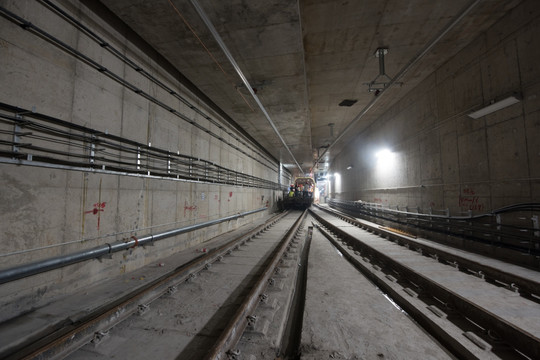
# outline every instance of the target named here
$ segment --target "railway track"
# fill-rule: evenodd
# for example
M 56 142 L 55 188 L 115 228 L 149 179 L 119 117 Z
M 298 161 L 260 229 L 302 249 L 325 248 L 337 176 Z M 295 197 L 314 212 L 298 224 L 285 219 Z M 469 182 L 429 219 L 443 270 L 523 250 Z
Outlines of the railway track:
M 538 273 L 436 244 L 318 207 L 312 207 L 309 212 L 294 212 L 280 214 L 241 236 L 221 241 L 169 271 L 121 296 L 79 314 L 72 310 L 66 317 L 7 349 L 0 347 L 0 358 L 13 359 L 161 359 L 293 359 L 354 358 L 399 359 L 421 358 L 440 359 L 540 359 L 540 303 Z M 0 337 L 17 336 L 2 330 L 0 325 Z
M 454 354 L 460 358 L 473 359 L 496 358 L 509 359 L 540 359 L 540 298 L 538 273 L 473 254 L 469 254 L 411 237 L 377 225 L 314 207 L 312 214 L 320 223 L 320 230 L 352 264 L 387 294 L 417 322 Z
M 254 323 L 252 313 L 259 303 L 274 300 L 266 295 L 270 289 L 282 287 L 282 281 L 275 276 L 280 264 L 287 264 L 289 259 L 294 262 L 292 246 L 298 242 L 298 235 L 306 213 L 294 212 L 279 215 L 250 232 L 217 247 L 208 249 L 206 253 L 112 302 L 96 308 L 74 321 L 74 315 L 66 314 L 66 320 L 50 326 L 45 334 L 41 333 L 29 338 L 24 342 L 2 352 L 2 358 L 10 359 L 61 358 L 75 359 L 98 358 L 125 358 L 144 359 L 153 357 L 163 359 L 225 359 L 236 352 L 235 345 L 246 327 L 252 327 Z

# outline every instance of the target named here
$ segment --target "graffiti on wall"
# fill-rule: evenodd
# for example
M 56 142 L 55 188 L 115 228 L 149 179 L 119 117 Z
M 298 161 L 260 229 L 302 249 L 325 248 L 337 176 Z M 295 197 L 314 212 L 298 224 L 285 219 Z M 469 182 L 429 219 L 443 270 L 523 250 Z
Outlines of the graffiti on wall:
M 462 195 L 459 196 L 459 207 L 466 210 L 477 211 L 484 211 L 485 207 L 484 203 L 480 201 L 480 198 L 472 188 L 466 188 L 462 190 Z

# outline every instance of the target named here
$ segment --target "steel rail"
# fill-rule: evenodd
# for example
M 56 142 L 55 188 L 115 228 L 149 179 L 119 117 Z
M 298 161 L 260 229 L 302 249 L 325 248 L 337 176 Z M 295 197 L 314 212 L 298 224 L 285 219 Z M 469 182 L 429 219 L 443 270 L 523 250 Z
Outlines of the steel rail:
M 449 351 L 455 355 L 458 359 L 478 360 L 474 353 L 474 344 L 471 343 L 472 346 L 467 346 L 462 342 L 452 338 L 452 335 L 439 324 L 431 319 L 425 312 L 415 306 L 414 302 L 412 302 L 405 296 L 391 286 L 383 277 L 378 275 L 370 269 L 371 262 L 363 262 L 349 253 L 347 246 L 339 241 L 340 237 L 335 237 L 325 226 L 315 222 L 314 226 L 334 245 L 341 255 L 370 280 L 387 296 L 410 316 L 428 333 L 436 339 Z
M 41 358 L 39 359 L 55 358 L 59 356 L 65 356 L 90 342 L 97 332 L 111 328 L 139 310 L 139 305 L 147 305 L 165 294 L 174 292 L 177 285 L 189 279 L 205 269 L 240 246 L 288 215 L 288 211 L 274 216 L 266 222 L 250 231 L 215 248 L 209 249 L 207 254 L 202 255 L 121 297 L 92 311 L 73 323 L 68 314 L 66 320 L 57 324 L 51 324 L 50 328 L 55 330 L 50 333 L 36 338 L 31 338 L 24 343 L 0 353 L 0 358 L 8 360 Z
M 228 352 L 232 352 L 236 350 L 234 348 L 241 337 L 247 325 L 247 319 L 248 315 L 252 314 L 260 301 L 260 296 L 268 283 L 276 267 L 279 263 L 290 242 L 294 237 L 307 214 L 307 210 L 305 210 L 288 231 L 281 242 L 279 248 L 250 292 L 243 303 L 239 307 L 237 311 L 224 330 L 214 345 L 203 359 L 208 360 L 219 360 L 224 358 Z
M 399 274 L 402 277 L 416 284 L 425 292 L 431 294 L 449 307 L 455 310 L 464 316 L 470 319 L 484 328 L 492 330 L 521 352 L 526 355 L 536 359 L 540 357 L 540 339 L 534 335 L 517 327 L 513 324 L 481 307 L 467 299 L 440 285 L 434 281 L 391 258 L 391 257 L 375 249 L 355 238 L 344 230 L 335 226 L 329 221 L 325 219 L 315 212 L 311 211 L 312 215 L 322 224 L 347 242 L 354 249 L 376 260 L 380 263 Z
M 149 235 L 139 238 L 133 236 L 125 241 L 120 241 L 109 244 L 109 243 L 85 250 L 72 253 L 71 254 L 58 256 L 6 269 L 0 270 L 0 284 L 6 283 L 30 276 L 53 270 L 84 261 L 99 258 L 116 252 L 150 244 L 156 241 L 175 236 L 224 222 L 236 219 L 259 212 L 267 210 L 267 207 L 254 210 L 210 221 L 159 233 L 154 235 Z
M 437 258 L 439 261 L 458 266 L 460 270 L 483 277 L 488 281 L 496 281 L 511 286 L 511 290 L 519 291 L 520 295 L 530 298 L 532 294 L 539 298 L 534 301 L 540 301 L 540 281 L 536 281 L 489 266 L 473 260 L 462 257 L 451 252 L 422 243 L 410 237 L 391 231 L 385 229 L 351 217 L 341 213 L 337 213 L 319 206 L 318 208 L 331 214 L 349 223 L 387 239 L 396 242 L 401 245 L 405 245 L 414 250 L 420 250 L 423 254 Z
M 328 203 L 333 207 L 351 213 L 356 213 L 361 216 L 376 218 L 429 232 L 435 232 L 467 239 L 473 241 L 489 244 L 534 256 L 540 255 L 540 239 L 534 235 L 538 230 L 533 228 L 510 226 L 500 223 L 478 223 L 479 219 L 490 216 L 494 218 L 495 214 L 486 214 L 473 217 L 424 214 L 425 213 L 415 213 L 390 209 L 373 208 L 357 202 L 338 200 L 332 200 Z M 527 232 L 527 236 L 521 235 Z
M 341 255 L 370 280 L 387 296 L 395 303 L 417 322 L 424 330 L 436 339 L 448 350 L 460 359 L 478 360 L 472 350 L 458 341 L 453 340 L 449 334 L 438 324 L 432 320 L 400 294 L 393 289 L 384 279 L 378 276 L 372 271 L 369 270 L 370 262 L 363 263 L 347 251 L 347 246 L 339 241 L 340 237 L 335 237 L 331 232 L 332 230 L 327 228 L 319 223 L 313 225 L 334 245 Z

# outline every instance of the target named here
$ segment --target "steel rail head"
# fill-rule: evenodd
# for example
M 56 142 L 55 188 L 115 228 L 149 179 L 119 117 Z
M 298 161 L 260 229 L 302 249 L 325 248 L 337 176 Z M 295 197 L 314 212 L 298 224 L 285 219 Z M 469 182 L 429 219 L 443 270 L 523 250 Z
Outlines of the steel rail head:
M 466 317 L 488 329 L 492 329 L 502 336 L 517 349 L 524 354 L 533 358 L 540 358 L 540 338 L 520 328 L 514 324 L 482 307 L 470 300 L 437 283 L 423 274 L 418 273 L 387 255 L 358 240 L 349 234 L 343 229 L 332 225 L 332 223 L 325 219 L 315 212 L 311 212 L 314 217 L 327 228 L 337 235 L 354 243 L 365 254 L 385 264 L 389 265 L 405 277 L 417 284 L 427 292 L 440 299 Z
M 404 211 L 385 208 L 374 208 L 369 204 L 340 200 L 328 201 L 334 212 L 338 209 L 361 216 L 373 217 L 415 229 L 433 234 L 440 233 L 466 239 L 479 244 L 491 244 L 509 251 L 505 254 L 497 254 L 503 259 L 519 265 L 523 265 L 523 255 L 528 256 L 528 265 L 534 267 L 540 267 L 537 258 L 540 253 L 537 246 L 540 242 L 537 237 L 533 235 L 536 230 L 532 227 L 518 227 L 498 221 L 489 223 L 481 222 L 481 219 L 491 217 L 496 219 L 496 215 L 489 213 L 467 216 L 450 216 L 448 212 L 444 215 L 435 215 L 430 212 L 426 213 Z M 521 205 L 515 205 L 517 210 L 522 209 Z M 331 211 L 326 207 L 321 207 L 325 211 Z M 512 253 L 516 254 L 514 256 L 508 255 Z
M 24 357 L 34 358 L 39 356 L 47 358 L 60 354 L 72 344 L 83 344 L 89 341 L 93 334 L 104 326 L 110 327 L 122 321 L 137 311 L 140 304 L 148 304 L 165 294 L 169 295 L 177 291 L 177 284 L 189 279 L 194 275 L 203 270 L 208 269 L 208 265 L 220 260 L 225 253 L 252 237 L 270 224 L 288 215 L 288 211 L 273 216 L 262 224 L 236 238 L 229 241 L 215 249 L 212 249 L 207 253 L 197 257 L 185 264 L 166 274 L 103 306 L 90 312 L 75 325 L 67 329 L 61 328 L 57 332 L 49 334 L 41 340 L 32 342 L 32 344 L 23 344 L 12 349 L 8 349 L 9 353 L 1 353 L 0 357 L 6 355 L 17 358 Z M 115 249 L 127 249 L 133 247 L 138 240 L 139 245 L 151 236 L 145 238 L 133 239 L 124 243 Z M 249 212 L 253 214 L 257 210 Z M 111 247 L 107 243 L 107 249 Z
M 287 247 L 290 240 L 292 240 L 298 229 L 307 215 L 307 209 L 302 214 L 295 222 L 292 227 L 288 230 L 280 244 L 278 250 L 267 265 L 263 273 L 259 278 L 256 284 L 252 289 L 246 299 L 241 305 L 216 342 L 205 357 L 206 360 L 224 359 L 228 351 L 233 349 L 241 337 L 247 325 L 247 316 L 251 314 L 256 307 L 260 302 L 260 295 L 264 293 L 264 289 L 267 285 L 273 274 L 275 268 L 279 262 Z
M 486 265 L 474 260 L 465 258 L 454 253 L 443 249 L 425 244 L 416 240 L 405 233 L 395 232 L 395 229 L 387 228 L 373 225 L 361 220 L 351 217 L 333 209 L 317 206 L 317 208 L 334 215 L 342 216 L 355 225 L 371 232 L 377 231 L 381 231 L 388 239 L 397 241 L 401 244 L 419 249 L 432 256 L 436 256 L 438 260 L 454 264 L 458 264 L 471 270 L 482 273 L 490 279 L 498 280 L 510 284 L 515 284 L 521 294 L 529 295 L 531 294 L 540 295 L 540 281 L 535 281 L 516 274 L 505 272 L 498 268 Z

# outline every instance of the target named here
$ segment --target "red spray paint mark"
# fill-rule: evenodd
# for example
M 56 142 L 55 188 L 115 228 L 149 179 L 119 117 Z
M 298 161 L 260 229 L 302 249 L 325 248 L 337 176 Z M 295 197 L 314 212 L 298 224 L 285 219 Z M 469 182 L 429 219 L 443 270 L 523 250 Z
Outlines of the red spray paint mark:
M 459 196 L 459 205 L 461 208 L 465 208 L 468 210 L 472 210 L 483 211 L 485 208 L 484 204 L 481 202 L 478 196 Z
M 232 197 L 233 196 L 233 192 L 229 192 L 229 197 Z
M 458 200 L 459 202 L 459 206 L 468 210 L 485 211 L 485 205 L 480 200 L 479 196 L 475 196 L 476 192 L 471 188 L 464 188 L 462 191 L 465 196 L 460 195 Z
M 85 214 L 93 214 L 95 215 L 99 213 L 97 212 L 101 212 L 104 211 L 105 205 L 106 207 L 106 202 L 101 202 L 103 203 L 97 203 L 93 205 L 93 210 L 87 211 L 86 210 Z
M 197 206 L 195 205 L 188 206 L 187 203 L 187 201 L 185 201 L 184 210 L 184 218 L 186 215 L 186 211 L 190 211 L 197 210 Z
M 93 204 L 93 209 L 89 211 L 86 211 L 85 214 L 89 214 L 98 215 L 98 219 L 97 228 L 99 231 L 100 227 L 100 218 L 99 213 L 104 211 L 105 205 L 106 207 L 106 202 L 101 202 Z

